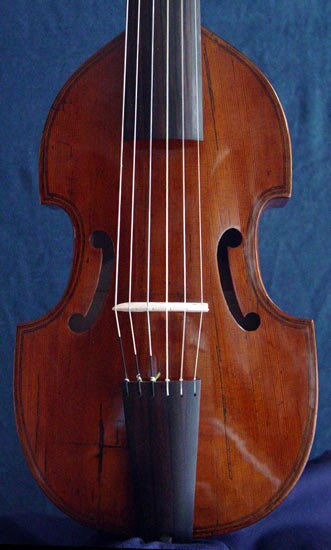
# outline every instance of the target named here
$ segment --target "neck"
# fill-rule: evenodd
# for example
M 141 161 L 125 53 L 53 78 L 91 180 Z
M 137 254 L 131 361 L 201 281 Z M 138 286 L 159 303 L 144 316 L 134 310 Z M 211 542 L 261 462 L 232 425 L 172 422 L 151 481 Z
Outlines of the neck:
M 202 110 L 201 61 L 200 0 L 147 0 L 128 0 L 129 10 L 127 46 L 126 107 L 125 114 L 125 138 L 130 141 L 134 137 L 135 115 L 137 111 L 136 139 L 150 139 L 151 114 L 152 112 L 152 139 L 166 139 L 167 104 L 169 109 L 169 139 L 201 140 L 203 135 Z M 137 65 L 137 48 L 138 42 L 138 80 L 136 71 Z M 139 28 L 139 38 L 137 33 Z

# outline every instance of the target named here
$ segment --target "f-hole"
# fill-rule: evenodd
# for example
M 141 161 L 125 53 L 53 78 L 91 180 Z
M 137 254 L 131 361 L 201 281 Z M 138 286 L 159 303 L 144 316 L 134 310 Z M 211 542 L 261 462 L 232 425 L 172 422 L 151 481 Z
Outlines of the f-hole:
M 70 318 L 68 324 L 71 330 L 76 333 L 81 333 L 87 331 L 96 321 L 100 313 L 108 293 L 111 281 L 114 263 L 114 247 L 111 239 L 104 231 L 95 231 L 90 238 L 91 245 L 94 247 L 102 250 L 102 262 L 97 287 L 89 309 L 86 316 L 79 313 L 73 314 Z
M 237 248 L 242 242 L 242 235 L 239 230 L 232 228 L 226 231 L 222 236 L 219 243 L 217 257 L 221 284 L 224 296 L 227 302 L 228 308 L 236 321 L 245 331 L 253 331 L 257 330 L 261 323 L 260 317 L 256 312 L 251 312 L 244 316 L 240 308 L 234 288 L 232 276 L 229 262 L 228 247 Z

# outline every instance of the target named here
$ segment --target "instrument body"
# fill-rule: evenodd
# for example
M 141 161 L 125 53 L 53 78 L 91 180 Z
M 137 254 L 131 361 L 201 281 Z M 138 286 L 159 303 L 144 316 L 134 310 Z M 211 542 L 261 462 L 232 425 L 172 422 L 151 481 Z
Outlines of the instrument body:
M 274 509 L 286 496 L 300 475 L 310 451 L 315 427 L 317 400 L 317 373 L 313 322 L 290 316 L 279 310 L 266 294 L 259 272 L 257 244 L 257 224 L 264 208 L 284 202 L 291 194 L 291 147 L 285 117 L 273 89 L 258 69 L 234 48 L 204 29 L 202 35 L 202 71 L 204 122 L 204 139 L 201 143 L 202 220 L 205 298 L 210 310 L 204 316 L 200 355 L 201 401 L 195 507 L 194 534 L 198 536 L 224 533 L 250 525 Z M 123 376 L 114 312 L 114 275 L 98 316 L 87 330 L 73 332 L 69 325 L 73 315 L 88 314 L 102 268 L 102 251 L 90 242 L 94 232 L 106 232 L 116 248 L 121 121 L 122 79 L 124 35 L 107 45 L 81 67 L 66 84 L 52 106 L 43 136 L 40 158 L 40 190 L 42 203 L 61 207 L 70 215 L 75 231 L 73 267 L 66 292 L 59 304 L 42 318 L 18 326 L 15 366 L 15 406 L 18 430 L 28 464 L 42 489 L 59 508 L 82 523 L 118 534 L 135 534 L 136 526 L 121 391 Z M 148 142 L 137 142 L 137 179 L 135 217 L 133 295 L 136 302 L 145 302 L 146 240 L 146 203 L 148 176 Z M 153 194 L 152 229 L 151 300 L 164 302 L 164 253 L 156 247 L 164 232 L 164 141 L 158 140 L 153 149 Z M 181 255 L 179 251 L 181 192 L 182 154 L 177 142 L 170 142 L 170 211 L 169 261 L 174 278 L 170 279 L 169 297 L 173 301 L 183 301 Z M 199 246 L 196 229 L 196 143 L 186 142 L 188 271 L 188 301 L 199 296 Z M 234 318 L 221 285 L 216 252 L 221 236 L 232 227 L 242 234 L 242 244 L 229 250 L 229 262 L 235 293 L 242 313 L 257 312 L 261 325 L 255 330 L 244 330 Z M 190 380 L 193 374 L 198 317 L 188 315 L 185 373 Z M 159 371 L 164 366 L 164 313 L 153 313 L 152 334 Z M 176 337 L 182 326 L 182 317 L 170 317 L 171 377 L 177 379 L 181 344 Z M 139 313 L 134 319 L 143 378 L 148 376 L 146 321 Z M 119 301 L 127 302 L 128 254 L 121 254 Z M 124 143 L 124 181 L 131 181 L 132 142 Z M 131 190 L 124 186 L 122 219 L 124 228 L 129 225 Z M 130 342 L 129 323 L 123 320 L 123 340 Z M 125 251 L 129 249 L 129 230 L 120 234 Z M 129 378 L 135 378 L 134 361 L 128 360 Z

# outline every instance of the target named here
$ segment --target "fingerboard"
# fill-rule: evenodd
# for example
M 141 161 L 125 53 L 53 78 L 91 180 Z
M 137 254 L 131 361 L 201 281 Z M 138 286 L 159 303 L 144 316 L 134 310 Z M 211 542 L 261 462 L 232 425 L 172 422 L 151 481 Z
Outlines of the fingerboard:
M 127 64 L 126 77 L 125 130 L 125 140 L 133 140 L 136 120 L 136 136 L 138 140 L 150 138 L 152 125 L 152 139 L 166 139 L 167 127 L 169 139 L 203 140 L 202 86 L 201 67 L 201 41 L 200 0 L 128 0 Z

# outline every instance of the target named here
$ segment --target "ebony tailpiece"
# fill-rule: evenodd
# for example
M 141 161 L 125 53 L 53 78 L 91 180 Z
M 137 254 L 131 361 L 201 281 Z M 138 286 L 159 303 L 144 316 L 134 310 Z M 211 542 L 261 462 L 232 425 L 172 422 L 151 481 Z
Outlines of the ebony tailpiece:
M 201 381 L 183 381 L 183 395 L 180 394 L 180 381 L 170 381 L 170 395 L 166 396 L 166 388 L 164 380 L 159 382 L 132 382 L 123 385 L 123 398 L 128 442 L 135 495 L 137 519 L 140 535 L 146 538 L 159 538 L 169 537 L 179 540 L 192 539 L 195 489 Z

